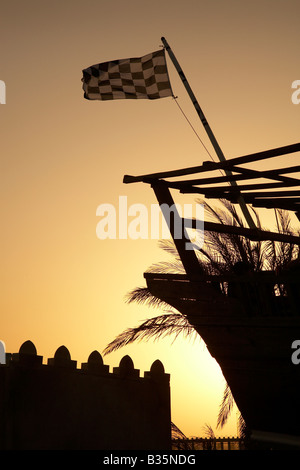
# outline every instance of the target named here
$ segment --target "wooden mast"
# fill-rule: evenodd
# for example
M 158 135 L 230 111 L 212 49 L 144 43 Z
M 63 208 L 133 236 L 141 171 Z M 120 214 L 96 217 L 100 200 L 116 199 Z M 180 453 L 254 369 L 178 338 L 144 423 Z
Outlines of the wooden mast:
M 169 45 L 164 37 L 162 37 L 161 40 L 171 59 L 184 85 L 200 119 L 209 138 L 220 161 L 222 162 L 226 161 L 225 157 L 207 120 L 193 92 L 173 52 Z M 239 193 L 238 197 L 238 201 L 245 218 L 250 228 L 256 228 L 255 224 L 253 220 L 242 196 Z M 226 176 L 231 176 L 231 171 L 225 170 Z M 229 182 L 233 186 L 237 186 L 237 184 L 234 180 Z

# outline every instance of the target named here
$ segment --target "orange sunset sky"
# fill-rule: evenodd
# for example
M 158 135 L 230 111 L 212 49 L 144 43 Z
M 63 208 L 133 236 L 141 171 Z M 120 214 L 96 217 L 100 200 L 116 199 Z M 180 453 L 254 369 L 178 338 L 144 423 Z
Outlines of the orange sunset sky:
M 150 187 L 142 184 L 123 185 L 123 174 L 135 175 L 198 165 L 209 157 L 171 97 L 158 100 L 87 101 L 83 97 L 81 78 L 83 69 L 98 62 L 141 56 L 159 49 L 161 36 L 165 36 L 181 65 L 226 157 L 230 158 L 299 142 L 300 106 L 292 103 L 292 82 L 299 79 L 300 3 L 296 0 L 211 1 L 191 0 L 114 1 L 42 0 L 1 0 L 0 21 L 1 46 L 0 75 L 6 86 L 6 105 L 0 105 L 1 140 L 1 338 L 8 352 L 17 352 L 24 341 L 31 339 L 46 362 L 62 344 L 66 346 L 80 367 L 94 349 L 101 351 L 121 331 L 161 312 L 143 306 L 127 305 L 123 298 L 133 287 L 145 285 L 143 273 L 153 263 L 166 259 L 156 240 L 99 240 L 96 235 L 97 207 L 104 202 L 118 206 L 119 196 L 128 196 L 128 204 L 141 203 L 148 207 L 156 201 Z M 103 358 L 112 370 L 125 354 L 129 354 L 142 375 L 159 358 L 171 377 L 172 420 L 188 436 L 202 435 L 202 426 L 209 423 L 218 435 L 236 435 L 236 409 L 224 430 L 216 430 L 216 422 L 225 383 L 218 364 L 210 357 L 203 342 L 171 338 L 134 344 Z M 213 152 L 196 113 L 172 63 L 167 55 L 170 79 L 179 103 L 206 145 Z M 262 210 L 264 226 L 271 227 L 274 222 L 272 212 Z M 259 163 L 258 168 L 269 168 L 280 164 L 278 159 Z M 284 163 L 296 165 L 299 160 L 299 153 L 285 157 Z

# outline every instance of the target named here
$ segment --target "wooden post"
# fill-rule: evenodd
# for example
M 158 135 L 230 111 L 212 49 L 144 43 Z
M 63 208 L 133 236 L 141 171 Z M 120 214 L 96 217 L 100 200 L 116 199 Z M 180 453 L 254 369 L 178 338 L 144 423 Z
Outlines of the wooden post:
M 185 245 L 189 242 L 189 238 L 184 226 L 183 221 L 178 212 L 169 189 L 166 185 L 158 181 L 151 184 L 159 203 L 164 217 L 169 227 L 170 232 L 177 250 L 182 262 L 188 278 L 191 280 L 197 280 L 201 273 L 201 268 L 196 256 L 194 250 L 187 250 Z M 176 237 L 175 228 L 175 224 L 180 224 L 181 233 L 181 237 Z M 164 212 L 164 204 L 169 210 L 169 221 Z

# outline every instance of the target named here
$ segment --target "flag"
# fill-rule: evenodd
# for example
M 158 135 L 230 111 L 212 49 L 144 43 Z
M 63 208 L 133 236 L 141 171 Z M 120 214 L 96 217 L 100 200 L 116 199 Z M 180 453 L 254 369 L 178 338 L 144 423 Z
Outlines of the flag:
M 82 78 L 84 94 L 84 98 L 91 100 L 137 99 L 156 99 L 171 96 L 173 96 L 168 74 L 164 48 L 139 58 L 134 58 L 117 60 L 106 62 L 91 66 L 83 70 L 83 78 Z

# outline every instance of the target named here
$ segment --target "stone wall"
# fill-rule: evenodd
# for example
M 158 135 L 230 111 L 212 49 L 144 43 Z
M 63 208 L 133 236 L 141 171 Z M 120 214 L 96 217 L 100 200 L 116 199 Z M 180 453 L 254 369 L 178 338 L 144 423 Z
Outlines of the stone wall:
M 38 355 L 35 346 L 31 341 L 27 341 L 21 347 L 18 353 L 6 355 L 6 364 L 0 364 L 0 450 L 19 449 L 38 450 L 42 449 L 99 450 L 167 450 L 171 448 L 171 430 L 169 374 L 165 374 L 163 364 L 158 360 L 153 363 L 149 371 L 144 373 L 144 377 L 140 377 L 140 371 L 134 368 L 133 360 L 128 356 L 123 357 L 118 366 L 110 373 L 109 366 L 105 365 L 99 352 L 95 351 L 91 353 L 86 363 L 77 368 L 77 362 L 71 359 L 68 349 L 64 346 L 58 348 L 53 358 L 48 359 L 47 364 L 43 364 L 43 357 Z

